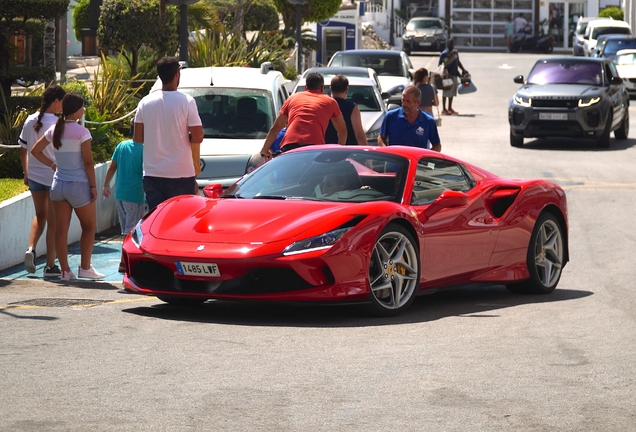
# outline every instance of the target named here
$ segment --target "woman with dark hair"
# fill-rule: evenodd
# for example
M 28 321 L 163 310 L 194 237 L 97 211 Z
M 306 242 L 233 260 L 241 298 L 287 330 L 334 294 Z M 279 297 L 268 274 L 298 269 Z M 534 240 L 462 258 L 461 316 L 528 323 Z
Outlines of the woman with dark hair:
M 54 114 L 62 112 L 62 100 L 66 93 L 64 89 L 57 85 L 51 85 L 44 91 L 39 111 L 28 116 L 24 124 L 19 140 L 21 146 L 20 153 L 25 185 L 29 186 L 35 210 L 35 216 L 31 224 L 28 249 L 25 253 L 25 269 L 30 273 L 35 273 L 36 269 L 35 262 L 37 256 L 36 251 L 37 244 L 48 222 L 48 227 L 46 235 L 46 263 L 43 273 L 44 277 L 58 277 L 61 273 L 59 268 L 55 263 L 55 219 L 50 198 L 50 190 L 53 179 L 53 171 L 35 158 L 29 157 L 31 149 L 48 128 L 55 124 L 58 119 Z M 49 147 L 44 152 L 51 160 L 55 161 L 54 151 Z
M 61 279 L 69 281 L 77 278 L 102 279 L 105 275 L 96 271 L 91 262 L 96 223 L 96 210 L 95 201 L 97 196 L 95 172 L 91 149 L 91 136 L 89 130 L 77 123 L 84 113 L 84 100 L 79 94 L 67 93 L 62 100 L 62 115 L 53 127 L 49 128 L 33 147 L 32 155 L 55 172 L 50 194 L 56 218 L 56 248 L 61 269 Z M 72 272 L 68 263 L 68 232 L 73 210 L 79 219 L 82 230 L 80 242 L 81 260 L 77 276 Z M 56 160 L 47 157 L 44 151 L 52 142 Z
M 439 106 L 439 101 L 437 89 L 429 82 L 430 77 L 427 68 L 420 68 L 414 72 L 413 83 L 415 85 L 421 90 L 421 95 L 420 109 L 432 115 L 433 115 L 433 106 Z

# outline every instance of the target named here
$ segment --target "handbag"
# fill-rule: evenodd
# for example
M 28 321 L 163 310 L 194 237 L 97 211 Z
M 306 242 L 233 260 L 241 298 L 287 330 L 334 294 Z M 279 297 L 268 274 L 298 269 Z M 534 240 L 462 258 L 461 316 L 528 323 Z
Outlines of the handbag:
M 458 90 L 458 94 L 465 94 L 472 93 L 477 91 L 477 87 L 475 85 L 471 80 L 464 82 L 459 86 Z
M 450 90 L 454 85 L 454 81 L 449 77 L 448 73 L 445 69 L 443 64 L 439 65 L 436 71 L 431 73 L 433 80 L 432 80 L 435 87 L 439 90 Z

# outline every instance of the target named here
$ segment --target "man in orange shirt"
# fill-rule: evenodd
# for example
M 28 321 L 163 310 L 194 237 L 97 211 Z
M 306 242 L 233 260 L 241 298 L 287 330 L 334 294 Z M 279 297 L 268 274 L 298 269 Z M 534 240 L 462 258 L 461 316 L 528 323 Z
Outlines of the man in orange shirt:
M 338 141 L 342 146 L 346 143 L 347 131 L 344 119 L 336 100 L 324 94 L 324 77 L 319 73 L 310 73 L 306 78 L 305 90 L 291 95 L 284 103 L 274 123 L 268 133 L 261 151 L 261 157 L 272 158 L 271 146 L 281 129 L 287 125 L 286 133 L 280 145 L 283 152 L 296 148 L 309 145 L 325 144 L 324 136 L 327 127 L 331 120 L 338 134 Z

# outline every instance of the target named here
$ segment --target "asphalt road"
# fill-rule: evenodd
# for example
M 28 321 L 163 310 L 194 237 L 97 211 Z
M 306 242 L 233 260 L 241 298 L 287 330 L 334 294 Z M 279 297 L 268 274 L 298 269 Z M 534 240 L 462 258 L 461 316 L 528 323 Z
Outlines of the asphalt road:
M 401 317 L 384 319 L 366 317 L 358 308 L 212 302 L 193 310 L 169 307 L 155 299 L 123 294 L 118 282 L 64 284 L 22 279 L 0 279 L 0 431 L 192 431 L 211 430 L 244 431 L 633 431 L 636 420 L 635 366 L 636 310 L 633 215 L 636 209 L 635 134 L 603 151 L 589 143 L 570 140 L 528 141 L 524 148 L 509 147 L 506 103 L 518 86 L 511 81 L 516 74 L 526 74 L 538 56 L 526 54 L 461 53 L 461 60 L 471 72 L 479 92 L 458 97 L 453 106 L 461 115 L 444 118 L 440 133 L 444 152 L 510 178 L 548 178 L 564 186 L 569 202 L 571 262 L 566 266 L 558 289 L 549 296 L 514 296 L 501 286 L 461 290 L 423 296 Z M 435 66 L 436 56 L 419 55 L 411 57 L 417 66 Z

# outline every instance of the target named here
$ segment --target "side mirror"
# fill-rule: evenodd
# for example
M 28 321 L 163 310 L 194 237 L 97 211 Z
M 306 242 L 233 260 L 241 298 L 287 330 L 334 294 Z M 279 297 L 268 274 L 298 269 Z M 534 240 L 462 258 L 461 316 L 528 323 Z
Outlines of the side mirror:
M 384 100 L 390 98 L 391 96 L 392 95 L 387 92 L 382 92 L 381 94 L 381 98 Z
M 623 83 L 623 79 L 615 76 L 610 79 L 610 85 L 619 85 Z
M 223 188 L 221 184 L 209 184 L 203 188 L 203 192 L 206 197 L 211 198 L 218 198 L 222 195 L 223 191 Z
M 434 201 L 428 207 L 423 214 L 427 220 L 433 215 L 443 209 L 448 208 L 452 208 L 459 207 L 467 205 L 468 201 L 468 195 L 462 192 L 450 190 L 446 190 Z
M 513 80 L 515 83 L 522 84 L 524 83 L 524 79 L 523 75 L 519 75 L 515 77 L 514 78 Z

